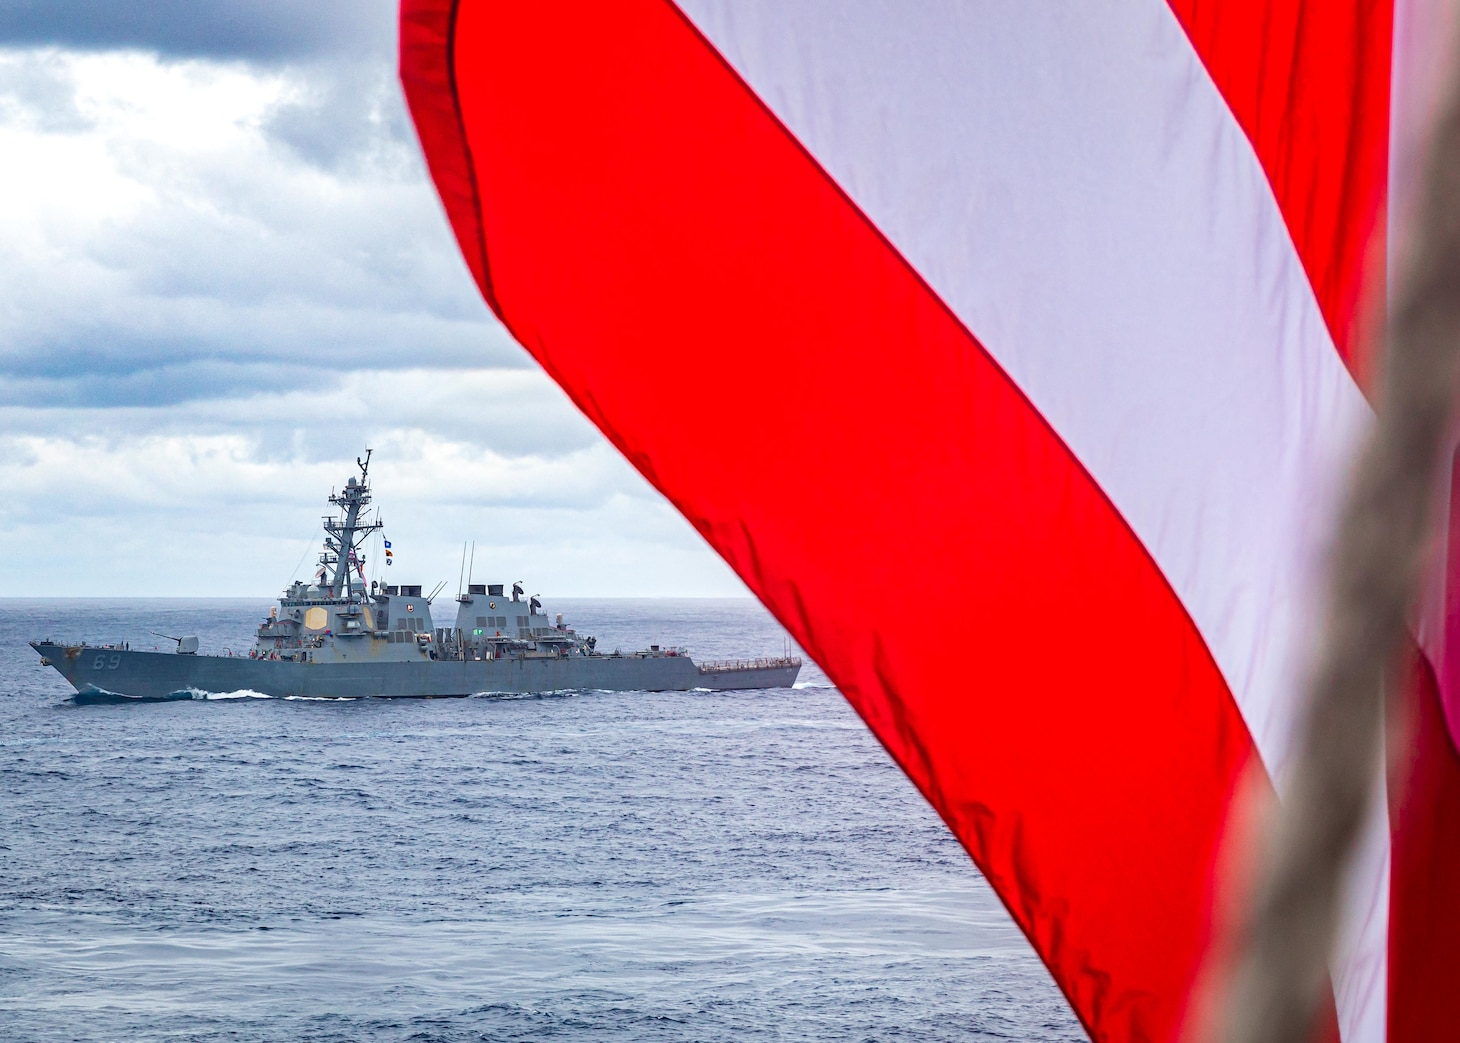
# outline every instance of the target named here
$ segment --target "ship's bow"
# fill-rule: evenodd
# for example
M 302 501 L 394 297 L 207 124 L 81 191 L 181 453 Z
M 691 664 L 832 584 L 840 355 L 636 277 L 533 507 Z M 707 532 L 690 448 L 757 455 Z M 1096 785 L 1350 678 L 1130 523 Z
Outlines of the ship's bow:
M 64 645 L 57 644 L 47 641 L 30 641 L 30 646 L 40 655 L 41 665 L 53 668 L 74 688 L 80 691 L 81 687 L 77 682 L 78 664 L 82 650 L 82 646 Z

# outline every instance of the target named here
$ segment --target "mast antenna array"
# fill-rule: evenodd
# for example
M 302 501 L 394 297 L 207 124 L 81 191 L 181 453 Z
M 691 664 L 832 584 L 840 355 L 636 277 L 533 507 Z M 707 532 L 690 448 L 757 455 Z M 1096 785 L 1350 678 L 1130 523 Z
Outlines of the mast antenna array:
M 367 448 L 364 458 L 356 457 L 361 476 L 358 481 L 352 478 L 338 494 L 331 492 L 328 502 L 340 508 L 341 516 L 325 516 L 323 523 L 326 534 L 320 564 L 329 580 L 328 593 L 331 598 L 351 599 L 355 592 L 357 571 L 362 571 L 364 559 L 357 554 L 357 549 L 364 538 L 384 526 L 378 518 L 373 522 L 367 522 L 362 515 L 371 498 L 368 483 L 368 471 L 372 450 Z M 365 583 L 362 575 L 357 582 L 362 593 Z

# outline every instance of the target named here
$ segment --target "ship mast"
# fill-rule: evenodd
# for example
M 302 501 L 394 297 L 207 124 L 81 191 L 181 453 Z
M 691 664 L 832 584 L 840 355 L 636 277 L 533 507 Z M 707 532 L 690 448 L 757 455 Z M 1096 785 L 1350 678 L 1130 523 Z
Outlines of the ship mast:
M 329 501 L 341 509 L 341 517 L 325 516 L 322 522 L 326 535 L 320 561 L 327 575 L 333 566 L 333 577 L 328 584 L 328 596 L 333 599 L 351 599 L 354 586 L 354 570 L 360 565 L 355 550 L 365 537 L 383 526 L 379 521 L 362 522 L 362 511 L 370 501 L 368 482 L 368 469 L 372 450 L 367 448 L 364 459 L 357 458 L 360 474 L 359 481 L 352 476 L 340 494 L 330 494 Z M 363 592 L 363 579 L 359 584 Z

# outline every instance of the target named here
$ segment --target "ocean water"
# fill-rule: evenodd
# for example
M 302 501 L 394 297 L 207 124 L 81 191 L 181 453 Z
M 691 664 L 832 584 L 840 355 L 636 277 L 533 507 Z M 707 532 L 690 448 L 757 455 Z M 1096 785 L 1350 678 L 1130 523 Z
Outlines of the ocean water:
M 242 697 L 131 705 L 79 705 L 24 641 L 47 636 L 166 645 L 147 632 L 198 633 L 205 651 L 244 648 L 266 600 L 0 601 L 0 1041 L 339 1041 L 616 1040 L 1083 1040 L 1060 994 L 958 845 L 812 663 L 796 689 L 746 693 L 585 693 L 528 698 L 330 702 Z M 682 643 L 701 659 L 780 653 L 786 635 L 751 601 L 583 601 L 548 603 L 606 648 Z

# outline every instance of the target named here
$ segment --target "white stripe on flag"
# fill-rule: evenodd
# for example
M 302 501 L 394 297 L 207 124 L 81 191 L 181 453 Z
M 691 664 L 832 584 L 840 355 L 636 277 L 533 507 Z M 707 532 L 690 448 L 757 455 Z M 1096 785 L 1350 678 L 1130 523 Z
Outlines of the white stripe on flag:
M 1292 742 L 1300 668 L 1315 616 L 1314 567 L 1327 535 L 1338 467 L 1371 414 L 1333 346 L 1260 164 L 1167 5 L 1151 0 L 1118 5 L 1035 3 L 993 5 L 869 3 L 837 7 L 836 18 L 808 0 L 688 0 L 680 5 L 714 45 L 968 326 L 1052 424 L 1144 542 L 1208 642 L 1279 789 Z M 1355 930 L 1334 973 L 1344 1039 L 1383 1040 L 1388 896 L 1388 820 L 1382 803 L 1349 897 Z

